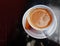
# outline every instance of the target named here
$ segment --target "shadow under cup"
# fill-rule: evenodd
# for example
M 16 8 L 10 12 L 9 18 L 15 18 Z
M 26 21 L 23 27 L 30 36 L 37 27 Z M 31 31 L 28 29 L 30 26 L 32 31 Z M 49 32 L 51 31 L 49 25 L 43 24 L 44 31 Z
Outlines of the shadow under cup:
M 51 36 L 54 32 L 56 28 L 57 23 L 55 22 L 57 22 L 56 17 L 54 13 L 50 7 L 43 5 L 36 5 L 32 7 L 26 11 L 23 17 L 22 22 L 23 27 L 26 33 L 32 37 L 39 39 L 47 38 L 43 32 L 43 31 L 47 32 L 45 33 L 48 34 L 48 36 Z M 32 28 L 29 30 L 25 28 L 26 20 L 26 18 L 29 14 L 32 9 L 37 9 L 35 8 L 40 8 L 47 9 L 51 15 L 52 17 L 52 21 L 48 27 L 40 29 L 33 26 L 32 25 L 29 20 L 30 19 L 27 19 L 29 24 Z M 52 32 L 52 30 L 53 30 L 53 31 Z

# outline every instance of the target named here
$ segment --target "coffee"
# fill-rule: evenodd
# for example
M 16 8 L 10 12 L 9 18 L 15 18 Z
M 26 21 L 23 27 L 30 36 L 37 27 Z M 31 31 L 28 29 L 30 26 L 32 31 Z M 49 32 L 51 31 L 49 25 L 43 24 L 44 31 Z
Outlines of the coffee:
M 37 28 L 44 28 L 48 27 L 51 23 L 52 21 L 52 17 L 48 10 L 43 8 L 38 8 L 31 10 L 28 17 L 31 19 L 29 20 L 32 25 Z

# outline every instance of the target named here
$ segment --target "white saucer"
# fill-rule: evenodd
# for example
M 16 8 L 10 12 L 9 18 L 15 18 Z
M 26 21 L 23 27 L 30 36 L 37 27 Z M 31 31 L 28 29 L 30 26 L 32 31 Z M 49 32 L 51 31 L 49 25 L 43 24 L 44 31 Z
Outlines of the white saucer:
M 38 7 L 46 7 L 50 8 L 48 6 L 42 5 L 36 5 L 32 7 L 27 10 L 24 14 L 22 20 L 22 24 L 24 29 L 27 34 L 34 38 L 41 39 L 42 39 L 46 38 L 50 36 L 55 32 L 57 25 L 57 20 L 55 15 L 53 11 L 52 10 L 54 17 L 54 21 L 52 26 L 45 31 L 45 32 L 47 35 L 47 36 L 42 32 L 33 31 L 25 29 L 25 26 L 26 18 L 29 13 L 31 9 L 35 7 L 35 8 Z

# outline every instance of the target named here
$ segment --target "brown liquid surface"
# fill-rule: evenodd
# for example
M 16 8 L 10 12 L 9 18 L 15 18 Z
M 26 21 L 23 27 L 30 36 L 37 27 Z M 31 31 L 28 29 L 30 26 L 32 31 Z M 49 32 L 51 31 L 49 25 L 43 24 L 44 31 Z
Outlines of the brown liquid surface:
M 49 26 L 52 21 L 52 17 L 48 10 L 46 9 L 41 8 L 37 8 L 31 11 L 29 17 L 30 15 L 30 21 L 33 25 L 34 26 L 38 28 L 44 28 L 48 26 Z

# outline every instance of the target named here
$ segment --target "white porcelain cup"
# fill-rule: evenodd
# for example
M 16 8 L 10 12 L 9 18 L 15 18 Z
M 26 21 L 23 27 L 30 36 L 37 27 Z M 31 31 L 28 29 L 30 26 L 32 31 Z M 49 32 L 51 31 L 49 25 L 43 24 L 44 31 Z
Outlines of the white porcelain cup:
M 28 24 L 29 22 L 30 26 L 36 30 L 38 31 L 36 32 L 40 32 L 47 31 L 45 32 L 49 35 L 48 36 L 50 36 L 54 33 L 57 26 L 57 20 L 55 15 L 52 9 L 49 7 L 45 5 L 36 5 L 32 7 L 27 10 L 23 16 L 22 21 L 22 23 L 23 27 L 27 34 L 35 38 L 42 39 L 47 37 L 43 36 L 43 34 L 41 34 L 35 33 L 31 31 L 27 31 L 25 28 L 26 18 L 29 14 L 31 10 L 38 8 L 43 8 L 48 10 L 52 17 L 52 21 L 50 25 L 48 27 L 44 28 L 37 28 L 32 25 L 29 20 L 28 18 Z M 50 33 L 51 34 L 49 34 L 49 33 Z

